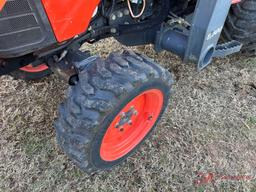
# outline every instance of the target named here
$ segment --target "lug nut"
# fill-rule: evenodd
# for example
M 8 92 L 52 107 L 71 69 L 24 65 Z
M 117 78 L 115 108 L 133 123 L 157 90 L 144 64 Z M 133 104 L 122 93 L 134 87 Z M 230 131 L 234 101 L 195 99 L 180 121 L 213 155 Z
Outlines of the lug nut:
M 134 106 L 133 106 L 129 109 L 132 111 L 133 115 L 137 116 L 138 115 L 138 111 L 136 110 Z
M 130 125 L 132 125 L 132 120 L 129 120 L 128 123 Z
M 126 116 L 125 112 L 122 112 L 120 115 L 121 118 L 124 118 Z

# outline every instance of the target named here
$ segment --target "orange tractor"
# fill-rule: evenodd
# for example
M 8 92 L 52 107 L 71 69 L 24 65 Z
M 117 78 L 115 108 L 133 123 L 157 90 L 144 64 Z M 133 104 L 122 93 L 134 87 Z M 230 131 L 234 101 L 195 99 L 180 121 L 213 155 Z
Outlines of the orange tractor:
M 78 167 L 88 173 L 92 173 L 101 170 L 108 169 L 120 163 L 133 153 L 137 148 L 151 133 L 167 107 L 173 82 L 171 73 L 146 56 L 130 51 L 117 52 L 110 54 L 108 58 L 104 60 L 98 56 L 91 55 L 89 51 L 81 52 L 80 47 L 85 43 L 92 44 L 104 38 L 113 37 L 123 45 L 130 46 L 152 44 L 157 52 L 164 50 L 172 52 L 180 56 L 183 61 L 195 63 L 199 71 L 209 65 L 214 57 L 223 57 L 241 51 L 253 54 L 256 48 L 256 0 L 111 0 L 0 0 L 0 75 L 8 75 L 27 80 L 34 80 L 55 73 L 66 79 L 70 86 L 67 98 L 59 108 L 59 116 L 55 123 L 57 139 L 59 145 Z

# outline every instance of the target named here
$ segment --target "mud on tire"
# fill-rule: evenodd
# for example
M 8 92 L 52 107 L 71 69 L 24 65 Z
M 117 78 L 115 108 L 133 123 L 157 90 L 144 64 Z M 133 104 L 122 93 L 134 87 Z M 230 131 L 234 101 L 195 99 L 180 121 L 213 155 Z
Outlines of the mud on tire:
M 113 53 L 104 61 L 99 58 L 86 69 L 79 74 L 79 83 L 75 86 L 71 87 L 69 93 L 67 100 L 60 106 L 59 117 L 55 124 L 57 139 L 60 146 L 79 168 L 88 173 L 92 173 L 99 170 L 108 169 L 120 163 L 128 157 L 135 149 L 123 157 L 115 161 L 107 162 L 101 159 L 99 153 L 99 148 L 102 138 L 105 133 L 107 128 L 115 116 L 130 99 L 142 92 L 153 87 L 161 90 L 164 95 L 164 104 L 161 110 L 161 113 L 158 119 L 159 120 L 165 109 L 168 103 L 172 81 L 171 75 L 169 72 L 147 58 L 126 50 L 123 54 Z

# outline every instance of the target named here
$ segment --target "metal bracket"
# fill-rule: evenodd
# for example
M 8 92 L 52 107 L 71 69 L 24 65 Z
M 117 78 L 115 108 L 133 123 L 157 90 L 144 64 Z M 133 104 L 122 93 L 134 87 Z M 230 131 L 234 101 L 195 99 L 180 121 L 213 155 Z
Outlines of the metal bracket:
M 232 2 L 231 0 L 198 0 L 195 11 L 192 24 L 186 51 L 184 59 L 185 62 L 191 61 L 196 62 L 199 70 L 204 68 L 211 63 L 212 59 L 214 55 L 217 44 L 219 39 Z
M 48 64 L 53 71 L 57 74 L 58 74 L 71 85 L 75 85 L 79 79 L 78 78 L 78 74 L 86 68 L 87 66 L 98 58 L 98 56 L 91 56 L 89 52 L 83 52 L 79 50 L 70 50 L 66 52 L 64 56 L 56 57 L 58 56 L 53 57 L 48 60 Z
M 239 42 L 234 40 L 223 44 L 220 44 L 216 46 L 215 51 L 213 57 L 224 57 L 240 51 L 243 45 Z
M 241 42 L 235 41 L 231 41 L 227 43 L 218 45 L 218 42 L 230 8 L 232 1 L 230 0 L 198 0 L 194 14 L 193 13 L 192 23 L 188 30 L 184 30 L 176 31 L 173 27 L 166 25 L 162 25 L 161 30 L 157 33 L 156 37 L 155 46 L 155 50 L 159 52 L 159 51 L 164 50 L 170 51 L 178 55 L 182 58 L 184 62 L 193 62 L 197 64 L 198 70 L 201 70 L 207 66 L 211 63 L 213 57 L 223 57 L 240 51 L 242 46 Z

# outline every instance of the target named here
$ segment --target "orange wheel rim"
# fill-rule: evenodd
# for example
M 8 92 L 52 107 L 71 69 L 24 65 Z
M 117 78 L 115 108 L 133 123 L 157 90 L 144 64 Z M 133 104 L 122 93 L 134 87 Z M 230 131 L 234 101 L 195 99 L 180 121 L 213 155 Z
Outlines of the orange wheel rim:
M 44 71 L 48 69 L 48 66 L 44 64 L 38 65 L 40 66 L 35 66 L 35 67 L 30 64 L 26 66 L 19 69 L 26 72 L 35 73 Z
M 119 113 L 114 119 L 111 123 L 106 132 L 103 138 L 100 149 L 100 154 L 101 158 L 105 161 L 114 161 L 124 156 L 134 149 L 147 135 L 151 130 L 155 124 L 162 110 L 163 105 L 164 101 L 164 95 L 160 90 L 156 89 L 153 89 L 146 91 L 132 99 Z

